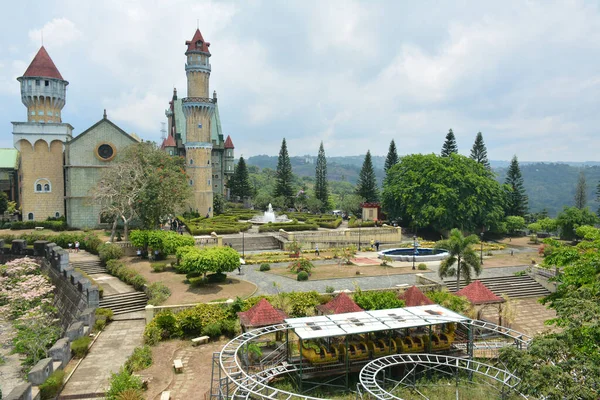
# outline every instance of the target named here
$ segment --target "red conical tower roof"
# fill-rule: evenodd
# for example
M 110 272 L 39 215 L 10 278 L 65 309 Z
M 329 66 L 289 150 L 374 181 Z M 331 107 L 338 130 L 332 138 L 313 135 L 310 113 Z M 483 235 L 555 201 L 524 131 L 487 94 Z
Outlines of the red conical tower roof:
M 323 305 L 318 305 L 317 308 L 324 314 L 340 314 L 344 313 L 359 312 L 364 310 L 356 304 L 346 293 L 342 292 L 333 299 L 327 303 Z
M 495 294 L 481 282 L 478 280 L 476 280 L 455 293 L 455 295 L 459 296 L 463 296 L 467 298 L 471 303 L 475 305 L 479 304 L 500 303 L 506 301 L 501 297 L 500 297 Z
M 186 41 L 186 43 L 185 43 L 188 47 L 187 51 L 198 51 L 205 52 L 210 54 L 208 47 L 210 46 L 210 43 L 205 41 L 203 38 L 201 33 L 199 29 L 197 29 L 191 41 Z
M 57 68 L 44 47 L 42 46 L 27 69 L 23 75 L 23 77 L 42 77 L 53 78 L 57 79 L 64 80 Z
M 398 296 L 399 299 L 405 301 L 405 306 L 409 307 L 413 306 L 430 305 L 436 304 L 428 298 L 420 289 L 413 285 L 412 287 L 411 287 L 403 293 Z
M 224 146 L 225 149 L 234 149 L 234 146 L 232 141 L 230 137 L 230 135 L 228 135 L 225 141 Z
M 274 308 L 267 300 L 263 298 L 256 304 L 248 310 L 244 312 L 239 312 L 237 313 L 240 320 L 241 324 L 247 327 L 259 327 L 273 325 L 282 323 L 287 316 L 283 311 Z

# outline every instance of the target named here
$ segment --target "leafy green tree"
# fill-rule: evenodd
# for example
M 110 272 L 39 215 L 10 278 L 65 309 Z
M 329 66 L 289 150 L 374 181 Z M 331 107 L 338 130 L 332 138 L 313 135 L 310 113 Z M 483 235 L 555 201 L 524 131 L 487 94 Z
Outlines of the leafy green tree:
M 465 238 L 459 229 L 454 228 L 450 232 L 449 238 L 436 243 L 435 248 L 440 249 L 444 249 L 449 251 L 449 257 L 443 260 L 440 264 L 439 271 L 438 271 L 440 278 L 444 278 L 448 276 L 456 276 L 457 282 L 457 288 L 459 288 L 461 274 L 463 275 L 466 282 L 469 283 L 473 272 L 478 276 L 482 270 L 479 258 L 473 249 L 471 245 L 479 243 L 479 238 L 475 235 L 471 235 Z
M 575 192 L 574 201 L 575 199 L 575 207 L 579 209 L 583 209 L 586 207 L 587 199 L 587 188 L 586 179 L 582 170 L 579 174 L 579 176 Z
M 306 204 L 307 207 L 311 213 L 316 214 L 320 213 L 320 211 L 324 208 L 323 204 L 320 200 L 315 197 L 311 197 L 307 199 Z
M 394 140 L 392 139 L 390 143 L 387 156 L 385 162 L 384 169 L 387 175 L 388 170 L 399 162 L 399 158 Z
M 276 184 L 274 192 L 274 197 L 284 196 L 285 200 L 286 206 L 290 206 L 293 201 L 293 193 L 292 182 L 293 176 L 291 162 L 289 157 L 285 138 L 284 137 L 279 153 L 276 174 Z
M 491 169 L 487 154 L 487 150 L 483 138 L 482 133 L 478 132 L 470 154 L 470 158 L 474 160 L 478 163 L 484 165 L 487 169 Z
M 540 225 L 541 230 L 546 233 L 555 232 L 557 228 L 557 221 L 558 220 L 546 217 L 541 219 L 537 221 Z
M 504 193 L 500 185 L 489 170 L 467 157 L 456 154 L 446 157 L 441 157 L 434 154 L 415 154 L 404 156 L 389 173 L 384 185 L 383 196 L 383 207 L 390 220 L 399 219 L 405 226 L 412 225 L 416 227 L 430 226 L 440 232 L 457 226 L 466 231 L 479 231 L 483 227 L 495 232 L 504 220 Z
M 560 231 L 561 238 L 571 240 L 576 237 L 575 230 L 579 227 L 585 225 L 595 225 L 598 221 L 598 217 L 587 208 L 581 209 L 574 207 L 564 207 L 563 211 L 557 216 L 556 223 Z
M 445 138 L 445 142 L 444 143 L 441 152 L 441 156 L 444 157 L 448 157 L 452 154 L 457 154 L 458 150 L 455 136 L 452 130 L 451 128 Z
M 225 274 L 234 270 L 240 267 L 240 254 L 232 248 L 228 247 L 211 247 L 206 249 L 190 248 L 186 247 L 184 252 L 183 252 L 178 270 L 187 274 L 202 274 L 206 275 L 207 272 L 212 272 L 218 274 Z
M 525 220 L 523 217 L 519 216 L 508 216 L 505 218 L 506 226 L 506 227 L 509 233 L 513 234 L 518 230 L 522 230 L 525 226 Z
M 517 157 L 514 156 L 509 167 L 505 181 L 505 184 L 508 185 L 506 211 L 506 215 L 523 216 L 527 213 L 528 207 L 528 198 L 525 190 L 524 183 Z
M 8 209 L 8 197 L 6 193 L 4 192 L 0 192 L 0 215 L 3 215 Z
M 192 188 L 188 183 L 188 177 L 185 171 L 185 159 L 181 157 L 173 157 L 162 150 L 153 142 L 142 142 L 125 148 L 123 160 L 136 160 L 142 167 L 144 185 L 138 196 L 134 205 L 142 226 L 148 230 L 158 226 L 162 218 L 169 215 L 175 215 L 187 206 L 192 193 Z
M 357 216 L 362 212 L 361 204 L 365 202 L 364 198 L 358 195 L 354 194 L 347 194 L 342 197 L 338 203 L 338 208 L 348 213 Z
M 225 200 L 222 194 L 216 192 L 213 196 L 213 211 L 215 215 L 218 215 L 223 213 L 225 209 Z
M 370 151 L 367 151 L 360 173 L 359 178 L 357 185 L 356 193 L 360 196 L 365 199 L 366 202 L 377 202 L 379 199 L 379 191 L 377 185 L 376 178 L 372 162 Z
M 354 296 L 354 300 L 358 306 L 366 310 L 375 310 L 404 307 L 405 305 L 404 301 L 397 298 L 396 292 L 375 291 L 365 292 L 358 290 Z
M 252 193 L 252 186 L 250 181 L 247 167 L 244 158 L 241 156 L 235 168 L 234 173 L 232 178 L 234 186 L 230 187 L 232 196 L 238 197 L 242 200 L 246 198 L 251 197 Z
M 315 197 L 321 202 L 323 207 L 327 207 L 328 202 L 329 198 L 329 192 L 327 174 L 327 163 L 323 146 L 323 142 L 321 142 L 319 149 L 316 165 L 315 178 L 315 185 L 314 187 Z

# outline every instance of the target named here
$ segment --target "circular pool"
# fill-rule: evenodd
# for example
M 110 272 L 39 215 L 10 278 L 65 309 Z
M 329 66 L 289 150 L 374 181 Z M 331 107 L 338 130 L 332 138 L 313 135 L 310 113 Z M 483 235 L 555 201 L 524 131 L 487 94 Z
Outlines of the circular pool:
M 382 251 L 377 253 L 379 258 L 388 257 L 395 261 L 413 261 L 417 262 L 436 261 L 442 260 L 449 256 L 448 251 L 443 249 L 421 248 L 413 249 L 415 248 L 396 248 Z

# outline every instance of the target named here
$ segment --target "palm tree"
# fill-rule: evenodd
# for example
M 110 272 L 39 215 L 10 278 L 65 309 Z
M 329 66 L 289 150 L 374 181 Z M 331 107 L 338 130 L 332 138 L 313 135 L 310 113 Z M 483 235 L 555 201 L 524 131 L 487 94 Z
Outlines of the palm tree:
M 472 235 L 465 237 L 459 229 L 454 228 L 450 232 L 448 239 L 437 242 L 434 248 L 441 249 L 446 249 L 449 253 L 449 257 L 443 260 L 440 265 L 438 273 L 441 279 L 447 276 L 457 276 L 457 290 L 460 290 L 460 277 L 462 273 L 465 277 L 465 281 L 469 283 L 471 279 L 471 272 L 474 271 L 477 276 L 482 272 L 479 258 L 471 246 L 479 242 L 477 235 Z

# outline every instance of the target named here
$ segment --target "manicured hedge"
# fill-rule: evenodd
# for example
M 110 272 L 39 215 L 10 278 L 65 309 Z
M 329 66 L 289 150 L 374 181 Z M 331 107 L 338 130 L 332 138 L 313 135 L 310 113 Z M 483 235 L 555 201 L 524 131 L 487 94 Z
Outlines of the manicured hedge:
M 210 218 L 199 217 L 186 219 L 183 215 L 177 218 L 184 223 L 191 235 L 209 235 L 213 232 L 220 234 L 231 234 L 238 233 L 242 231 L 246 231 L 251 228 L 252 224 L 248 223 L 238 222 L 239 217 L 232 215 L 221 215 Z
M 259 227 L 259 232 L 276 232 L 280 230 L 278 229 L 283 229 L 288 232 L 297 231 L 318 230 L 318 225 L 314 224 L 305 224 L 283 223 L 268 223 Z
M 12 230 L 33 229 L 37 227 L 42 227 L 56 231 L 64 231 L 68 229 L 68 224 L 64 221 L 16 221 L 11 223 L 10 228 Z
M 55 243 L 64 249 L 68 249 L 68 242 L 73 244 L 78 241 L 80 244 L 80 248 L 93 254 L 97 255 L 99 246 L 104 242 L 93 233 L 83 232 L 85 233 L 61 233 L 56 235 L 33 232 L 31 233 L 26 233 L 19 235 L 0 235 L 0 239 L 4 239 L 7 244 L 12 242 L 15 239 L 23 239 L 27 241 L 28 245 L 32 245 L 35 241 L 44 240 Z
M 355 217 L 353 217 L 349 220 L 348 225 L 349 228 L 370 227 L 375 227 L 375 221 L 365 221 L 363 220 L 360 224 Z

